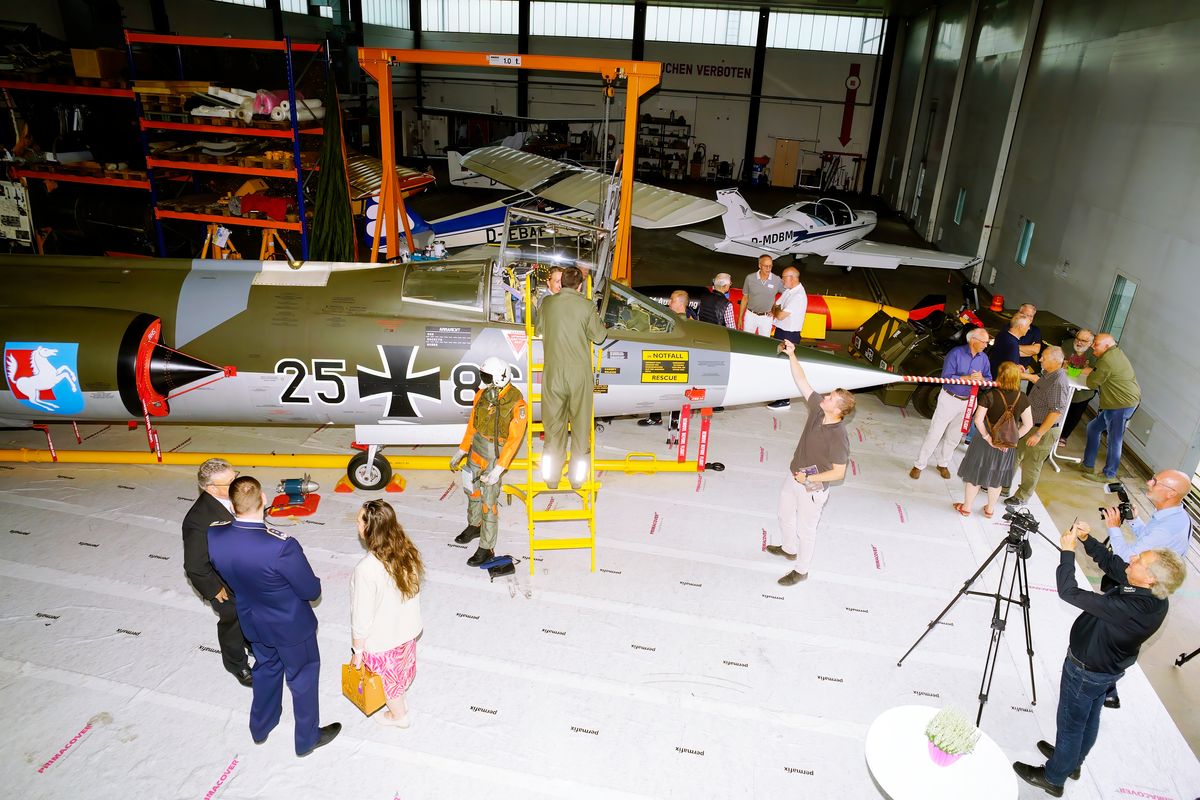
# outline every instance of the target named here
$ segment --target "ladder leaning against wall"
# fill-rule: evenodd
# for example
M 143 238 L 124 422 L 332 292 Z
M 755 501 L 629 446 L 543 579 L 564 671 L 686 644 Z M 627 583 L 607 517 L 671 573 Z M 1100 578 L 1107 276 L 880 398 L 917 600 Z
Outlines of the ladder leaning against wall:
M 564 488 L 550 489 L 542 479 L 540 470 L 542 451 L 533 449 L 535 442 L 541 441 L 544 423 L 533 418 L 541 419 L 541 380 L 535 381 L 535 376 L 543 373 L 541 338 L 535 333 L 534 316 L 533 272 L 526 276 L 524 291 L 526 348 L 526 399 L 530 409 L 530 420 L 525 432 L 526 462 L 525 483 L 504 484 L 504 493 L 525 503 L 530 544 L 529 564 L 531 577 L 535 571 L 534 557 L 538 551 L 588 548 L 591 552 L 590 570 L 595 572 L 595 505 L 600 485 L 595 478 L 595 411 L 588 421 L 589 451 L 587 478 L 578 489 Z M 538 523 L 586 521 L 588 535 L 562 538 L 539 538 Z M 565 493 L 575 494 L 581 499 L 581 509 L 539 509 L 534 506 L 539 497 L 548 494 L 556 495 Z M 593 381 L 601 351 L 593 344 Z M 564 471 L 568 471 L 571 462 L 569 454 L 564 454 Z M 536 416 L 532 411 L 535 402 L 540 408 Z M 591 284 L 589 279 L 587 296 L 591 297 Z

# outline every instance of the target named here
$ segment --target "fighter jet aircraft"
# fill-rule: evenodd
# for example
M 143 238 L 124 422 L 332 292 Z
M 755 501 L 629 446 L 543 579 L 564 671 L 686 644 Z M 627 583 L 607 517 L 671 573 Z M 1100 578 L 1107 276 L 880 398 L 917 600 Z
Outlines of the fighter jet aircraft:
M 0 426 L 77 421 L 108 422 L 148 418 L 156 424 L 354 425 L 354 440 L 364 445 L 449 444 L 460 441 L 485 358 L 496 355 L 512 365 L 518 384 L 525 379 L 529 346 L 540 363 L 541 342 L 527 342 L 525 328 L 514 321 L 500 273 L 489 260 L 475 259 L 403 264 L 0 256 L 7 287 L 0 302 L 0 335 L 4 344 L 5 380 L 0 396 Z M 631 289 L 605 282 L 595 295 L 610 336 L 603 344 L 595 401 L 597 417 L 678 409 L 687 390 L 704 390 L 694 407 L 747 404 L 797 395 L 786 358 L 778 356 L 774 340 L 680 319 Z M 801 357 L 813 386 L 820 390 L 869 387 L 902 380 L 897 376 L 836 355 L 804 349 Z M 367 461 L 365 452 L 351 462 L 350 477 L 361 488 L 379 488 L 354 472 Z
M 863 240 L 877 225 L 877 214 L 871 211 L 853 210 L 843 201 L 829 198 L 795 203 L 784 207 L 771 216 L 753 211 L 736 188 L 717 191 L 717 200 L 725 209 L 722 218 L 725 237 L 694 230 L 679 232 L 680 237 L 713 251 L 751 257 L 768 254 L 775 257 L 816 255 L 825 257 L 825 263 L 850 269 L 856 267 L 895 269 L 901 266 L 921 266 L 948 269 L 961 269 L 973 266 L 980 261 L 979 257 L 958 255 Z

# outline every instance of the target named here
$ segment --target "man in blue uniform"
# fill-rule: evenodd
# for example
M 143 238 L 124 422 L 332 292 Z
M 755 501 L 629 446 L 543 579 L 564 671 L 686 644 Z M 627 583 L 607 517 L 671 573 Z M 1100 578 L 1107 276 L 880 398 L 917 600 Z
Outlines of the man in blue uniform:
M 234 479 L 228 491 L 235 515 L 234 521 L 214 524 L 208 531 L 209 557 L 219 573 L 233 590 L 243 633 L 250 642 L 255 658 L 250 730 L 255 743 L 262 743 L 280 720 L 284 677 L 292 694 L 295 722 L 295 750 L 301 757 L 333 740 L 341 730 L 340 722 L 319 728 L 318 686 L 320 659 L 316 635 L 317 621 L 310 604 L 321 595 L 321 585 L 310 566 L 298 541 L 263 523 L 264 503 L 260 483 L 250 476 Z

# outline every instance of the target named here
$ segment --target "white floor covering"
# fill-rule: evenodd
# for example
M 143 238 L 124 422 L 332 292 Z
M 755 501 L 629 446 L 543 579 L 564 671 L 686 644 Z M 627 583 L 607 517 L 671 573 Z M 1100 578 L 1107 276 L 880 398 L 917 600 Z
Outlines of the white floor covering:
M 352 520 L 365 495 L 332 493 L 337 472 L 317 471 L 323 501 L 315 518 L 276 522 L 300 539 L 325 589 L 319 604 L 322 720 L 346 725 L 337 741 L 302 760 L 293 756 L 290 706 L 266 745 L 254 746 L 247 731 L 250 694 L 221 669 L 213 615 L 183 577 L 179 523 L 195 494 L 193 467 L 0 465 L 0 615 L 0 722 L 8 732 L 0 758 L 6 797 L 287 798 L 795 797 L 879 798 L 862 754 L 867 727 L 879 713 L 898 704 L 957 705 L 973 718 L 992 616 L 988 600 L 965 597 L 898 669 L 896 662 L 1005 534 L 1005 522 L 954 514 L 962 484 L 927 471 L 917 483 L 905 477 L 926 422 L 863 396 L 851 425 L 852 474 L 827 505 L 811 578 L 786 590 L 774 583 L 789 565 L 761 551 L 775 527 L 774 502 L 806 412 L 735 409 L 715 416 L 709 457 L 728 469 L 703 475 L 601 475 L 598 572 L 590 574 L 582 551 L 540 554 L 533 580 L 522 562 L 515 578 L 495 581 L 462 563 L 472 550 L 449 541 L 464 525 L 465 499 L 448 472 L 409 472 L 406 492 L 387 495 L 428 565 L 417 676 L 409 696 L 414 727 L 404 732 L 367 720 L 340 695 L 340 666 L 349 649 L 348 577 L 361 553 Z M 1018 613 L 1011 617 L 982 724 L 1009 758 L 1041 763 L 1033 744 L 1053 737 L 1058 677 L 1074 612 L 1053 591 L 1057 552 L 1035 535 L 1029 564 L 1038 703 L 1030 704 L 1028 663 Z M 1099 740 L 1070 798 L 1195 798 L 1200 792 L 1200 765 L 1136 667 L 1121 681 L 1122 710 L 1104 712 Z M 348 431 L 163 428 L 163 449 L 344 453 Z M 619 419 L 597 437 L 601 457 L 642 449 L 666 454 L 662 432 Z M 144 433 L 89 425 L 86 448 L 144 447 Z M 528 553 L 520 504 L 504 508 L 499 552 Z M 0 446 L 41 447 L 38 432 L 2 432 Z M 268 488 L 301 470 L 252 469 Z M 997 576 L 991 570 L 973 588 L 994 592 Z M 1054 526 L 1035 501 L 1044 532 L 1056 541 Z M 1180 595 L 1195 598 L 1198 580 L 1193 574 Z M 1022 783 L 1020 798 L 1044 796 Z

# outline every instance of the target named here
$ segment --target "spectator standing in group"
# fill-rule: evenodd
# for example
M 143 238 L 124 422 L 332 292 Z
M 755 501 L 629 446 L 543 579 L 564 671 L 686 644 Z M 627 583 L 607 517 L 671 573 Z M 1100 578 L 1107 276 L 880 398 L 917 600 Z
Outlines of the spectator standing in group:
M 731 277 L 726 273 L 719 273 L 714 277 L 712 285 L 700 298 L 697 315 L 698 321 L 719 325 L 732 329 L 736 329 L 736 324 L 734 308 L 732 302 L 727 298 L 731 283 Z
M 1096 359 L 1095 367 L 1083 368 L 1087 388 L 1099 390 L 1099 414 L 1088 424 L 1086 444 L 1080 467 L 1087 479 L 1102 482 L 1114 481 L 1117 475 L 1126 425 L 1141 400 L 1140 388 L 1128 357 L 1122 352 L 1111 334 L 1103 332 L 1095 336 L 1092 351 Z M 1107 432 L 1107 447 L 1106 460 L 1101 474 L 1094 472 L 1101 436 Z
M 259 481 L 246 475 L 233 480 L 229 492 L 236 518 L 231 522 L 214 524 L 207 533 L 211 561 L 234 592 L 241 626 L 255 656 L 253 694 L 249 725 L 254 743 L 263 743 L 281 718 L 284 677 L 293 699 L 295 753 L 301 757 L 333 740 L 341 730 L 340 722 L 319 727 L 319 695 L 320 654 L 317 639 L 317 620 L 310 604 L 321 596 L 321 584 L 311 567 L 298 540 L 265 525 L 263 519 L 265 506 Z
M 419 590 L 424 568 L 419 551 L 400 525 L 391 505 L 381 499 L 363 503 L 356 520 L 359 539 L 368 551 L 353 570 L 350 586 L 352 649 L 352 665 L 357 669 L 364 665 L 381 677 L 388 709 L 376 717 L 380 724 L 404 728 L 410 727 L 406 696 L 415 676 L 416 639 L 422 630 Z
M 251 687 L 253 681 L 247 653 L 247 644 L 238 620 L 236 604 L 231 591 L 211 564 L 208 548 L 208 528 L 216 522 L 229 522 L 234 519 L 233 508 L 229 498 L 229 487 L 238 474 L 227 460 L 213 457 L 202 463 L 198 469 L 197 478 L 200 494 L 184 518 L 182 528 L 184 554 L 183 563 L 184 571 L 195 590 L 209 603 L 218 616 L 217 635 L 224 666 L 243 686 Z
M 1019 365 L 1027 371 L 1033 371 L 1043 347 L 1042 333 L 1034 321 L 1038 309 L 1033 303 L 1025 303 L 1020 306 L 1017 313 L 1028 318 L 1029 322 L 1028 328 L 1018 341 L 1020 358 Z
M 1069 378 L 1080 376 L 1084 368 L 1094 367 L 1096 362 L 1091 350 L 1096 335 L 1089 329 L 1081 329 L 1071 338 L 1064 341 L 1062 347 L 1064 354 L 1064 368 L 1070 372 Z M 1058 442 L 1059 447 L 1063 447 L 1081 419 L 1090 400 L 1096 395 L 1096 391 L 1091 389 L 1076 389 L 1072 395 L 1070 407 L 1064 420 Z
M 917 458 L 909 472 L 909 477 L 916 480 L 932 457 L 939 474 L 944 480 L 951 477 L 949 466 L 950 458 L 962 435 L 962 425 L 972 387 L 958 384 L 946 384 L 939 389 L 934 413 Z M 950 350 L 944 359 L 941 377 L 947 379 L 992 380 L 991 364 L 984 353 L 990 338 L 985 329 L 976 327 L 967 332 L 966 343 Z
M 989 352 L 989 359 L 993 376 L 998 374 L 999 365 L 1005 362 L 1020 364 L 1020 340 L 1027 333 L 1030 322 L 1028 318 L 1016 313 L 1011 319 L 1008 329 L 997 334 Z
M 773 337 L 781 341 L 787 341 L 799 346 L 801 332 L 807 309 L 807 294 L 799 279 L 799 271 L 794 267 L 788 267 L 781 273 L 784 290 L 770 312 L 774 321 Z M 768 407 L 775 409 L 786 409 L 790 407 L 790 400 L 785 398 L 769 403 Z
M 684 290 L 674 290 L 670 296 L 668 304 L 668 309 L 681 319 L 696 319 L 696 314 L 690 306 L 688 293 Z M 652 412 L 648 416 L 637 421 L 638 425 L 644 427 L 661 425 L 663 421 L 661 412 Z M 680 410 L 672 410 L 671 416 L 670 430 L 677 429 L 680 414 Z M 729 275 L 724 275 L 728 279 Z
M 782 280 L 772 272 L 773 260 L 771 256 L 764 254 L 759 257 L 757 272 L 749 274 L 744 281 L 742 298 L 739 303 L 738 322 L 744 332 L 765 336 L 770 336 L 774 321 L 771 311 L 775 303 L 775 298 L 784 288 Z
M 1011 496 L 1005 499 L 1005 505 L 1026 503 L 1037 485 L 1044 463 L 1051 451 L 1055 438 L 1055 430 L 1068 409 L 1071 392 L 1066 373 L 1062 368 L 1063 352 L 1060 347 L 1050 346 L 1043 351 L 1041 357 L 1042 374 L 1025 373 L 1024 378 L 1034 384 L 1028 395 L 1033 423 L 1033 428 L 1020 440 L 1016 452 L 1016 464 L 1021 470 L 1021 480 L 1018 488 Z
M 1021 369 L 1015 362 L 1003 362 L 999 367 L 995 388 L 979 397 L 979 405 L 974 417 L 976 433 L 958 470 L 958 475 L 964 482 L 964 501 L 952 505 L 963 516 L 970 516 L 975 498 L 981 486 L 987 493 L 987 501 L 983 509 L 983 516 L 991 518 L 1002 489 L 1010 485 L 1013 477 L 1016 446 L 1022 436 L 1032 428 L 1033 422 L 1029 399 L 1020 389 Z M 1007 413 L 1016 423 L 1013 437 L 1010 442 L 996 440 L 1005 426 L 1001 424 Z

